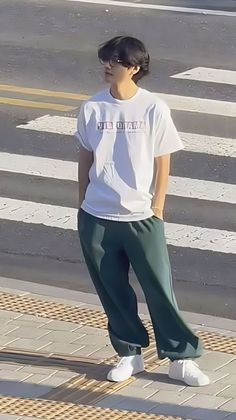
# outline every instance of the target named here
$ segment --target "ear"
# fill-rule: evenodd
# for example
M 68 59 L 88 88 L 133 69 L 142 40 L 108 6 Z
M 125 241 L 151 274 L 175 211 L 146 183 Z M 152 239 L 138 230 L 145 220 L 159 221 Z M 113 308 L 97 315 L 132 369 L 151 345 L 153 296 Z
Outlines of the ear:
M 140 68 L 140 66 L 135 66 L 130 68 L 130 73 L 131 77 L 132 77 L 139 72 Z

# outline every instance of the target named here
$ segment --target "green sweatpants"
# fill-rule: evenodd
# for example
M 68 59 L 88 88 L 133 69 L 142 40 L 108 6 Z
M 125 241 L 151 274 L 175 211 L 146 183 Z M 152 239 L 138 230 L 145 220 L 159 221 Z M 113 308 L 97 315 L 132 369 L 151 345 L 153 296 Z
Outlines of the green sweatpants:
M 92 280 L 108 318 L 108 329 L 112 345 L 120 356 L 126 356 L 141 353 L 141 347 L 149 346 L 149 339 L 148 334 L 138 315 L 136 294 L 129 283 L 129 269 L 131 265 L 144 292 L 153 325 L 156 340 L 158 355 L 160 359 L 167 357 L 173 360 L 187 358 L 195 358 L 202 355 L 202 346 L 200 341 L 187 326 L 180 315 L 173 291 L 172 284 L 171 270 L 164 232 L 164 222 L 154 216 L 141 221 L 125 222 L 107 220 L 95 217 L 80 209 L 78 216 L 80 241 L 85 260 Z

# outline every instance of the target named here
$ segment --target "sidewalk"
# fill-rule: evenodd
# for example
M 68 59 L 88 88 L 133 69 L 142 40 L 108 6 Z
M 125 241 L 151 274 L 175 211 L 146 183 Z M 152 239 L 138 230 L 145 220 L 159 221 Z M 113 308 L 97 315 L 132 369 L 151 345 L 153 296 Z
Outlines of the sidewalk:
M 151 419 L 232 420 L 236 420 L 236 321 L 218 320 L 220 328 L 192 323 L 192 327 L 203 339 L 206 351 L 198 364 L 208 373 L 212 382 L 209 386 L 201 388 L 191 388 L 167 378 L 168 360 L 161 361 L 157 360 L 150 321 L 147 315 L 142 316 L 152 338 L 150 347 L 144 351 L 146 371 L 123 383 L 111 383 L 106 381 L 106 373 L 116 361 L 116 356 L 110 344 L 106 329 L 106 318 L 100 306 L 66 299 L 0 287 L 0 420 L 18 420 L 51 419 L 55 420 L 98 419 Z M 222 325 L 228 326 L 223 331 Z

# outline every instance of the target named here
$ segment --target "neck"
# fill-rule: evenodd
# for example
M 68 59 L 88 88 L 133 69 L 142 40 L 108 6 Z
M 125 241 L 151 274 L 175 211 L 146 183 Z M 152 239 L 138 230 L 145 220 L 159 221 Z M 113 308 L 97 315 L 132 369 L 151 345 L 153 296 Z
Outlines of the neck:
M 127 83 L 112 84 L 110 90 L 112 96 L 117 99 L 122 100 L 126 100 L 131 98 L 136 94 L 138 90 L 138 86 L 131 80 L 129 83 L 125 82 Z

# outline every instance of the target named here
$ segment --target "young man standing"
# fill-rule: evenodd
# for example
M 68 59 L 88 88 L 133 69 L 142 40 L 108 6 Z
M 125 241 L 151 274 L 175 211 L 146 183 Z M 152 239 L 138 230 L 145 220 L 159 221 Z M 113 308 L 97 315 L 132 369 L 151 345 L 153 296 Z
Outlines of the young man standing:
M 153 93 L 138 87 L 137 82 L 149 72 L 149 56 L 142 42 L 135 38 L 119 36 L 109 41 L 98 50 L 98 57 L 104 66 L 105 78 L 110 88 L 99 93 L 85 103 L 80 111 L 76 136 L 79 144 L 79 234 L 84 257 L 93 282 L 108 318 L 108 329 L 112 345 L 121 358 L 120 362 L 108 374 L 108 381 L 122 381 L 145 369 L 140 348 L 149 346 L 148 334 L 137 313 L 137 298 L 129 282 L 129 269 L 131 265 L 144 292 L 152 321 L 157 345 L 159 359 L 170 358 L 169 376 L 191 386 L 207 385 L 210 381 L 193 360 L 202 354 L 201 342 L 186 325 L 180 315 L 173 291 L 170 265 L 164 232 L 163 212 L 167 188 L 170 164 L 170 154 L 184 148 L 171 118 L 169 108 Z

